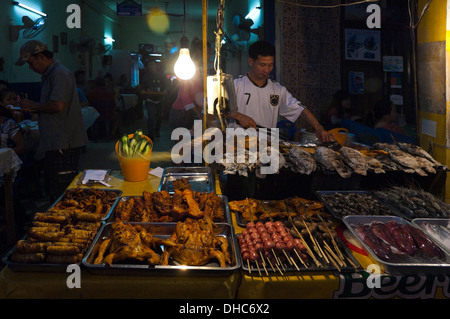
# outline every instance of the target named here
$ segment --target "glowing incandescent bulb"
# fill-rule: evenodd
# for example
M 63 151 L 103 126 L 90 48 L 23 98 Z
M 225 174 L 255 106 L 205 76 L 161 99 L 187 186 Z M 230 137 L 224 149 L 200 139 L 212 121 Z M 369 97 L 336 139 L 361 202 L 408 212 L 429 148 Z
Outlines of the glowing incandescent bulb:
M 194 76 L 196 69 L 195 65 L 190 57 L 189 49 L 185 48 L 181 48 L 179 56 L 174 66 L 174 71 L 176 76 L 181 79 L 184 80 L 188 80 L 192 78 Z

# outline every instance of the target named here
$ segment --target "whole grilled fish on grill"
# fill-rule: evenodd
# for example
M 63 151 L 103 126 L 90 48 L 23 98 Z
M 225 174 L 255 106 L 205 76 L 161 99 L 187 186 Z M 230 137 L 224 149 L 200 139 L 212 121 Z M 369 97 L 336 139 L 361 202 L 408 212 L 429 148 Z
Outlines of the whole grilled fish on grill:
M 336 171 L 341 177 L 346 178 L 350 177 L 353 171 L 350 167 L 346 165 L 341 155 L 337 152 L 327 147 L 319 146 L 315 151 L 314 155 L 317 161 L 324 166 L 327 170 Z
M 296 171 L 302 174 L 306 174 L 308 175 L 315 170 L 317 166 L 316 164 L 316 160 L 312 154 L 299 147 L 291 147 L 289 153 L 289 158 L 291 162 L 296 165 L 292 168 Z
M 419 146 L 407 143 L 405 143 L 397 142 L 396 144 L 401 150 L 406 152 L 414 156 L 424 158 L 431 162 L 434 166 L 440 167 L 445 165 L 440 163 L 436 160 L 427 152 L 422 148 Z
M 412 169 L 418 174 L 421 176 L 427 176 L 427 174 L 421 167 L 421 166 L 414 156 L 411 155 L 405 152 L 398 149 L 399 150 L 393 150 L 389 151 L 389 155 L 392 160 L 397 163 L 408 168 Z
M 362 175 L 367 175 L 367 171 L 369 167 L 368 163 L 365 156 L 360 152 L 357 150 L 350 147 L 349 147 L 344 146 L 339 149 L 339 152 L 342 156 L 345 162 L 353 169 L 355 173 Z

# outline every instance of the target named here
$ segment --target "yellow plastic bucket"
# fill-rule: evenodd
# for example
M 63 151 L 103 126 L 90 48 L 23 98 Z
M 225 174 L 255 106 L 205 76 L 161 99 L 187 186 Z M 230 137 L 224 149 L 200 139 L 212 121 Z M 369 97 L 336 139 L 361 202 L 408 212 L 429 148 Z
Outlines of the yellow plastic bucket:
M 134 182 L 138 182 L 147 179 L 151 161 L 151 156 L 153 148 L 153 144 L 150 138 L 144 135 L 143 135 L 151 144 L 151 148 L 149 152 L 145 154 L 138 158 L 127 158 L 120 155 L 118 151 L 119 141 L 117 141 L 115 148 L 116 153 L 118 158 L 121 170 L 123 176 L 126 181 Z M 128 138 L 134 137 L 134 134 L 129 134 Z
M 327 131 L 333 135 L 335 140 L 341 145 L 345 145 L 347 138 L 348 134 L 348 130 L 345 128 L 337 128 Z

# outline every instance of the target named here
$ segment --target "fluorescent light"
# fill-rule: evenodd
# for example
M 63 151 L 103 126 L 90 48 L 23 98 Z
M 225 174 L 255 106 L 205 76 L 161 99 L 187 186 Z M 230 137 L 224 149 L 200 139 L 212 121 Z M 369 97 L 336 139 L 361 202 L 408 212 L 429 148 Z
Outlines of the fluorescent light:
M 245 18 L 246 19 L 256 20 L 254 19 L 260 14 L 259 9 L 260 11 L 260 7 L 256 7 L 254 8 L 249 12 Z
M 16 5 L 24 9 L 28 10 L 44 17 L 48 16 L 47 15 L 47 14 L 32 8 L 17 1 L 13 1 L 13 5 Z
M 113 37 L 105 36 L 104 39 L 109 42 L 115 42 L 115 39 L 111 38 Z

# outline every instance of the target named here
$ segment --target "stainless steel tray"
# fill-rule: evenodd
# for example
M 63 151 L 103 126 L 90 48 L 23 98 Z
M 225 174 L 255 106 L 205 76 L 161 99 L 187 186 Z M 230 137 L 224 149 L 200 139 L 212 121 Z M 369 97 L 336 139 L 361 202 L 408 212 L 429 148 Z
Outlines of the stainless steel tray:
M 427 227 L 426 228 L 427 224 L 434 226 L 438 226 L 436 227 L 442 226 L 448 229 L 450 225 L 450 219 L 436 218 L 418 218 L 412 220 L 411 223 L 421 228 L 425 234 L 433 240 L 443 250 L 448 254 L 450 254 L 450 231 L 448 236 L 449 240 L 445 242 L 444 242 L 439 238 L 434 237 L 432 233 L 430 233 L 428 228 Z
M 420 260 L 413 258 L 404 258 L 406 259 L 393 262 L 388 262 L 379 258 L 374 252 L 362 239 L 356 232 L 354 227 L 358 225 L 370 224 L 371 222 L 376 221 L 383 222 L 394 221 L 400 224 L 411 224 L 406 220 L 397 216 L 356 216 L 346 216 L 343 218 L 343 222 L 355 237 L 360 241 L 364 248 L 375 262 L 383 266 L 385 271 L 391 274 L 450 274 L 450 260 L 448 254 L 446 256 L 447 260 L 442 262 L 442 261 Z
M 371 196 L 382 206 L 390 213 L 387 215 L 394 215 L 399 216 L 399 213 L 391 207 L 387 205 L 381 201 L 376 198 L 371 192 L 358 190 L 349 190 L 347 191 L 316 191 L 315 193 L 320 202 L 322 202 L 327 210 L 337 219 L 341 219 L 348 214 L 343 214 L 339 212 L 332 206 L 330 202 L 326 197 L 328 195 L 341 194 L 346 195 L 351 194 L 355 194 Z M 359 213 L 358 215 L 364 215 Z M 367 216 L 372 216 L 371 214 Z M 384 215 L 379 214 L 382 216 Z
M 102 227 L 93 244 L 82 261 L 83 266 L 91 273 L 103 275 L 161 275 L 166 273 L 170 275 L 200 275 L 222 275 L 232 273 L 241 267 L 240 260 L 237 254 L 234 231 L 232 225 L 225 223 L 217 223 L 219 230 L 218 236 L 227 238 L 231 262 L 230 266 L 225 267 L 221 267 L 216 261 L 212 261 L 203 266 L 189 266 L 178 264 L 172 261 L 170 265 L 153 265 L 141 264 L 137 261 L 132 263 L 120 263 L 108 265 L 104 264 L 94 264 L 93 261 L 100 244 L 105 239 L 109 237 L 112 223 L 105 223 Z M 176 223 L 129 223 L 135 225 L 142 225 L 155 237 L 165 239 L 171 236 L 176 227 Z
M 118 189 L 112 189 L 94 188 L 97 189 L 108 192 L 114 192 L 118 195 L 117 196 L 111 207 L 107 213 L 102 219 L 103 222 L 107 221 L 115 208 L 121 197 L 122 193 L 122 191 Z M 63 200 L 64 200 L 65 196 L 65 191 L 49 208 L 49 209 L 53 207 L 58 203 Z M 67 191 L 72 190 L 73 188 L 69 189 L 65 190 Z M 83 190 L 88 189 L 90 188 L 81 188 Z
M 225 223 L 232 224 L 232 221 L 229 207 L 228 203 L 228 199 L 227 196 L 221 195 L 216 195 L 221 198 L 222 202 L 222 207 L 224 214 L 225 219 L 222 221 L 215 221 L 216 223 L 221 222 Z M 114 221 L 115 221 L 115 210 L 114 210 L 111 215 L 107 222 Z M 132 197 L 141 197 L 139 196 L 122 196 L 119 201 L 124 201 Z M 175 222 L 177 221 L 172 221 Z
M 174 191 L 172 183 L 177 179 L 186 178 L 188 179 L 189 183 L 192 187 L 192 190 L 202 192 L 215 192 L 215 181 L 214 174 L 210 167 L 198 167 L 194 166 L 192 167 L 168 167 L 164 169 L 159 188 L 159 191 L 164 190 L 168 191 L 169 193 L 173 193 Z

